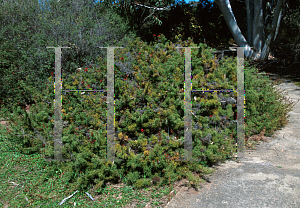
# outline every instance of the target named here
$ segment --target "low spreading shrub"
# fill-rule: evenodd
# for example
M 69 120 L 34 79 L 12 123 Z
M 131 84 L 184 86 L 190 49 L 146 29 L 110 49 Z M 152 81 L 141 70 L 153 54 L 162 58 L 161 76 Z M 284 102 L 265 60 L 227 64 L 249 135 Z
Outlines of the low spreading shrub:
M 174 44 L 169 42 L 162 36 L 155 45 L 148 45 L 137 38 L 133 41 L 126 42 L 124 48 L 115 51 L 115 121 L 116 135 L 115 142 L 116 158 L 124 160 L 115 162 L 101 160 L 106 158 L 106 123 L 107 119 L 106 108 L 107 97 L 104 92 L 62 92 L 63 148 L 63 159 L 70 159 L 61 167 L 66 173 L 63 180 L 70 183 L 74 182 L 81 189 L 85 189 L 92 184 L 96 184 L 97 189 L 103 186 L 109 181 L 118 181 L 126 177 L 127 183 L 137 188 L 142 188 L 151 185 L 150 180 L 159 175 L 163 179 L 159 182 L 160 186 L 172 183 L 184 177 L 194 183 L 199 183 L 201 175 L 210 172 L 209 167 L 232 157 L 235 151 L 236 135 L 236 92 L 192 92 L 193 126 L 192 132 L 193 148 L 193 158 L 199 161 L 176 161 L 183 158 L 184 140 L 184 51 L 174 47 L 178 46 L 196 47 L 191 40 Z M 53 158 L 54 96 L 54 77 L 50 76 L 46 84 L 45 91 L 39 92 L 25 84 L 21 85 L 31 93 L 37 103 L 32 105 L 30 114 L 14 104 L 14 115 L 6 114 L 14 124 L 9 133 L 9 138 L 17 143 L 20 151 L 28 154 L 39 152 L 47 157 Z M 272 88 L 272 83 L 265 77 L 258 77 L 254 68 L 250 68 L 246 60 L 245 69 L 246 108 L 245 129 L 246 135 L 254 135 L 253 129 L 260 130 L 265 126 L 267 135 L 286 124 L 287 112 L 291 109 L 289 104 L 282 104 L 279 99 L 281 95 Z M 236 89 L 237 76 L 236 71 L 236 58 L 229 58 L 219 61 L 211 54 L 211 50 L 204 44 L 199 44 L 198 49 L 192 49 L 192 90 L 209 89 Z M 99 67 L 86 68 L 68 76 L 63 81 L 63 89 L 94 89 L 101 90 L 106 89 L 107 60 L 99 58 Z M 54 165 L 48 176 L 59 167 Z M 200 174 L 195 176 L 193 172 Z

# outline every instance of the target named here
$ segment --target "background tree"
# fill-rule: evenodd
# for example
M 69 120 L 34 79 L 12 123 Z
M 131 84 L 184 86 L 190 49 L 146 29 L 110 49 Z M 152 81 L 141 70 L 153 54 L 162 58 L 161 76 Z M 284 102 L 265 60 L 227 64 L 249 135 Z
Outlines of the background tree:
M 160 8 L 167 4 L 170 5 L 175 3 L 175 0 L 143 0 L 138 2 L 131 0 L 120 0 L 116 3 L 115 1 L 109 0 L 100 1 L 105 5 L 105 8 L 113 9 L 116 13 L 120 15 L 125 21 L 128 21 L 132 29 L 136 31 L 137 36 L 141 36 L 141 31 L 145 29 L 154 24 L 158 24 L 161 25 L 162 23 L 159 17 L 163 12 L 163 15 L 167 15 L 167 12 L 170 11 L 172 6 L 168 6 L 163 8 Z M 154 5 L 152 6 L 146 6 L 148 5 Z
M 263 0 L 262 1 L 256 0 L 245 0 L 247 15 L 247 41 L 238 25 L 234 15 L 232 11 L 231 6 L 229 0 L 215 0 L 222 13 L 229 29 L 238 45 L 246 48 L 246 57 L 251 57 L 254 59 L 265 60 L 267 59 L 272 45 L 276 40 L 277 35 L 279 31 L 282 18 L 285 14 L 287 9 L 286 4 L 284 4 L 284 0 L 273 1 Z M 253 47 L 252 51 L 249 46 Z
M 193 38 L 195 43 L 205 42 L 212 47 L 216 47 L 220 44 L 225 44 L 232 38 L 231 28 L 226 26 L 226 22 L 216 3 L 205 0 L 201 0 L 197 3 L 189 4 L 177 1 L 146 1 L 138 2 L 125 0 L 112 5 L 111 1 L 96 2 L 92 0 L 86 1 L 61 1 L 49 0 L 44 2 L 42 11 L 38 2 L 33 0 L 15 1 L 1 1 L 0 19 L 1 23 L 1 57 L 1 80 L 0 91 L 2 100 L 1 104 L 5 98 L 7 106 L 13 101 L 21 104 L 33 102 L 29 91 L 23 86 L 31 86 L 39 91 L 43 89 L 43 81 L 54 72 L 54 52 L 50 49 L 45 49 L 45 46 L 70 46 L 72 49 L 62 49 L 62 69 L 64 75 L 78 67 L 86 67 L 92 64 L 100 56 L 106 56 L 106 50 L 101 50 L 96 46 L 105 45 L 117 45 L 123 37 L 131 31 L 142 37 L 142 40 L 149 42 L 154 40 L 155 34 L 164 33 L 168 39 L 174 42 L 178 39 L 185 40 L 189 37 Z M 285 1 L 280 10 L 276 10 L 276 1 L 269 2 L 264 0 L 263 25 L 263 38 L 255 45 L 252 40 L 256 40 L 252 34 L 261 34 L 261 30 L 254 30 L 247 24 L 246 7 L 245 2 L 235 0 L 230 2 L 234 16 L 242 34 L 246 34 L 249 46 L 253 46 L 255 53 L 259 54 L 269 36 L 270 43 L 269 50 L 275 53 L 282 51 L 276 45 L 289 43 L 296 45 L 285 52 L 285 56 L 296 57 L 298 52 L 296 46 L 299 40 L 299 1 Z M 276 11 L 281 11 L 283 24 L 275 24 Z M 274 34 L 270 36 L 272 27 L 276 29 Z
M 165 35 L 170 40 L 174 42 L 179 39 L 182 40 L 186 40 L 190 37 L 192 37 L 195 43 L 206 42 L 208 45 L 213 46 L 226 42 L 231 38 L 230 32 L 226 25 L 222 15 L 215 4 L 208 0 L 202 0 L 188 4 L 183 1 L 129 1 L 127 0 L 112 4 L 112 1 L 103 1 L 107 8 L 112 8 L 126 20 L 129 21 L 130 28 L 137 32 L 137 36 L 141 37 L 145 42 L 155 41 L 153 35 L 161 33 Z M 240 9 L 242 3 L 235 1 L 234 6 L 237 10 Z M 241 20 L 244 22 L 247 20 Z
M 283 22 L 280 27 L 281 27 L 276 39 L 275 42 L 271 48 L 271 49 L 276 55 L 276 57 L 280 57 L 281 59 L 286 60 L 286 63 L 290 62 L 292 65 L 292 62 L 295 67 L 297 67 L 297 63 L 300 62 L 300 53 L 299 55 L 300 43 L 300 1 L 298 0 L 297 1 L 289 0 L 288 2 L 287 0 L 285 5 L 287 9 L 285 15 L 282 20 Z
M 67 46 L 72 48 L 62 50 L 62 67 L 63 77 L 75 71 L 79 67 L 86 67 L 90 65 L 100 57 L 105 57 L 106 51 L 97 47 L 99 46 L 118 45 L 125 38 L 134 36 L 134 34 L 128 36 L 129 29 L 119 16 L 109 9 L 104 9 L 101 4 L 94 4 L 94 0 L 62 1 L 58 2 L 53 0 L 45 1 L 42 10 L 40 4 L 36 0 L 12 1 L 1 1 L 0 14 L 1 27 L 0 36 L 1 46 L 0 54 L 1 60 L 0 97 L 3 98 L 2 103 L 8 106 L 14 102 L 24 106 L 33 102 L 33 99 L 30 94 L 31 90 L 45 90 L 44 81 L 54 73 L 55 54 L 53 49 L 46 49 L 47 46 Z
M 213 4 L 214 6 L 209 9 L 210 14 L 221 15 L 215 13 L 216 9 L 215 5 L 217 5 L 228 27 L 227 31 L 222 28 L 222 32 L 218 31 L 220 35 L 216 35 L 215 41 L 218 42 L 219 36 L 229 30 L 238 46 L 246 47 L 246 57 L 258 60 L 266 60 L 273 46 L 276 42 L 278 35 L 280 32 L 280 26 L 283 18 L 292 12 L 299 4 L 294 1 L 274 0 L 247 0 L 243 1 L 239 0 L 232 1 L 226 0 L 216 0 Z M 107 3 L 107 7 L 112 7 L 121 11 L 122 11 L 122 15 L 137 19 L 142 22 L 148 21 L 148 26 L 155 24 L 164 24 L 165 20 L 169 18 L 175 21 L 180 17 L 180 12 L 176 18 L 170 14 L 180 6 L 183 11 L 185 8 L 185 15 L 190 12 L 186 11 L 187 7 L 185 7 L 186 4 L 179 1 L 132 1 L 128 0 L 126 1 L 122 1 L 112 6 Z M 196 5 L 192 11 L 195 17 L 198 13 L 203 19 L 207 13 L 208 6 L 203 9 L 199 9 L 203 5 L 211 4 L 210 2 L 201 0 L 198 2 L 189 5 Z M 215 26 L 217 29 L 220 24 L 213 24 L 209 21 L 210 25 L 204 24 L 199 30 L 211 31 Z M 184 25 L 184 32 L 190 34 L 187 29 L 185 20 L 180 24 Z M 142 28 L 136 23 L 136 26 L 141 32 Z M 204 39 L 204 33 L 201 38 L 198 39 Z M 176 33 L 176 28 L 172 30 Z M 247 40 L 244 35 L 242 34 L 246 34 Z M 253 46 L 253 50 L 249 48 Z

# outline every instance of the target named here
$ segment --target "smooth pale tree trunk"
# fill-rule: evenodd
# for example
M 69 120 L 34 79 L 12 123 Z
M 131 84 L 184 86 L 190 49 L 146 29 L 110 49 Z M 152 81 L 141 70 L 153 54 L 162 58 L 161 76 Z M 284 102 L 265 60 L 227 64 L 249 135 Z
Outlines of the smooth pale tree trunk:
M 260 60 L 266 60 L 268 56 L 270 49 L 270 45 L 274 42 L 276 37 L 278 33 L 279 28 L 282 17 L 282 8 L 283 0 L 278 0 L 276 7 L 276 11 L 275 12 L 272 26 L 271 31 L 267 39 L 261 54 Z
M 216 2 L 224 17 L 226 23 L 234 39 L 239 47 L 245 47 L 245 53 L 246 57 L 252 57 L 253 53 L 253 51 L 250 47 L 248 43 L 242 33 L 238 25 L 234 15 L 232 11 L 231 6 L 229 0 L 216 0 Z
M 271 44 L 273 43 L 278 33 L 280 24 L 282 17 L 282 5 L 284 0 L 278 0 L 277 3 L 275 13 L 273 19 L 271 31 L 266 41 L 264 38 L 265 37 L 264 24 L 264 13 L 266 4 L 266 0 L 245 0 L 246 7 L 247 13 L 247 37 L 248 41 L 246 40 L 241 31 L 233 14 L 229 0 L 215 0 L 220 10 L 223 15 L 227 25 L 232 35 L 239 47 L 245 47 L 245 53 L 246 57 L 251 58 L 255 60 L 267 60 L 270 49 Z

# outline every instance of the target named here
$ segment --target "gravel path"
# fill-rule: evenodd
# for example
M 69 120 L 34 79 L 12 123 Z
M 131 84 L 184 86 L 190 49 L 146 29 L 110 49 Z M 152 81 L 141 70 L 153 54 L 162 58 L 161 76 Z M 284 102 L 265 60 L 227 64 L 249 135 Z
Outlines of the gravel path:
M 269 149 L 246 150 L 244 156 L 238 161 L 227 161 L 219 166 L 214 166 L 217 170 L 209 177 L 210 183 L 205 183 L 202 188 L 197 191 L 192 189 L 179 191 L 176 195 L 165 207 L 168 208 L 182 208 L 211 207 L 211 208 L 224 207 L 232 208 L 239 207 L 245 208 L 249 207 L 253 208 L 266 207 L 296 207 L 300 208 L 300 123 L 299 125 L 300 115 L 300 88 L 290 82 L 285 82 L 275 87 L 288 91 L 284 95 L 291 100 L 296 102 L 292 111 L 288 113 L 290 115 L 288 124 L 283 128 L 276 131 L 272 137 L 266 137 L 271 142 L 258 144 L 257 148 L 267 148 Z

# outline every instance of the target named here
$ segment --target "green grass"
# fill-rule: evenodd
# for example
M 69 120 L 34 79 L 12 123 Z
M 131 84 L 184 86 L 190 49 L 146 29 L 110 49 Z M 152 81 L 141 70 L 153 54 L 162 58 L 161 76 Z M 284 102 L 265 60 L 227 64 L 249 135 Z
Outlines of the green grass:
M 28 155 L 18 153 L 13 143 L 7 140 L 5 134 L 6 130 L 1 126 L 0 133 L 0 206 L 1 207 L 57 207 L 61 203 L 63 199 L 73 194 L 77 189 L 70 184 L 64 184 L 61 178 L 64 173 L 58 171 L 55 176 L 44 182 L 39 182 L 39 178 L 47 172 L 48 164 L 40 154 Z M 168 195 L 172 190 L 176 195 L 176 191 L 170 187 L 160 188 L 153 187 L 136 191 L 130 186 L 115 188 L 110 185 L 102 190 L 95 190 L 92 188 L 87 192 L 94 198 L 94 202 L 84 193 L 77 192 L 74 196 L 66 200 L 61 206 L 66 207 L 145 207 L 147 203 L 147 207 L 162 207 L 169 200 Z

